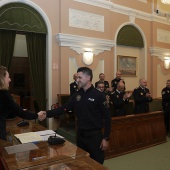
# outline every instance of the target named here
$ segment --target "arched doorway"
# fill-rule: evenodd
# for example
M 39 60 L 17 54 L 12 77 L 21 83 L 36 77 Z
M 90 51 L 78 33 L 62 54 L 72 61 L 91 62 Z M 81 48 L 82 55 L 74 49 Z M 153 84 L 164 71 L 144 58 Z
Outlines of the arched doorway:
M 51 26 L 47 16 L 46 15 L 42 9 L 34 3 L 26 0 L 20 3 L 14 3 L 19 1 L 15 0 L 11 0 L 11 3 L 10 0 L 5 0 L 0 2 L 1 9 L 8 6 L 9 8 L 10 6 L 11 11 L 14 11 L 14 4 L 20 4 L 20 10 L 22 6 L 23 7 L 27 13 L 26 15 L 32 13 L 34 16 L 35 21 L 38 21 L 39 25 L 37 24 L 37 28 L 34 27 L 36 31 L 38 28 L 38 27 L 42 27 L 43 24 L 42 23 L 38 16 L 41 16 L 42 22 L 44 19 L 44 26 L 46 26 L 46 32 L 47 30 L 46 39 L 46 72 L 45 74 L 47 75 L 46 82 L 46 96 L 48 100 L 47 101 L 47 108 L 50 108 L 52 102 L 50 101 L 52 100 L 51 96 L 52 92 L 51 83 L 51 70 L 49 69 L 51 65 L 51 57 L 52 59 L 51 52 L 51 47 L 52 49 L 51 40 Z M 5 17 L 0 17 L 0 20 L 4 18 Z M 22 11 L 18 11 L 17 13 L 21 12 Z M 0 22 L 0 26 L 1 24 L 3 22 Z M 27 25 L 26 27 L 28 28 L 29 26 Z M 41 29 L 42 30 L 38 32 L 40 32 L 43 30 Z M 19 18 L 21 18 L 20 16 Z M 11 26 L 12 28 L 12 25 Z
M 1 6 L 0 23 L 1 29 L 6 29 L 6 30 L 10 29 L 15 30 L 19 30 L 23 32 L 29 32 L 33 31 L 31 30 L 31 26 L 33 30 L 39 33 L 45 33 L 42 31 L 46 31 L 46 55 L 45 53 L 46 60 L 45 64 L 46 68 L 44 76 L 47 75 L 46 88 L 45 87 L 47 102 L 47 108 L 50 108 L 52 102 L 51 101 L 51 88 L 51 70 L 48 69 L 50 64 L 51 64 L 51 28 L 50 23 L 47 16 L 46 15 L 42 9 L 32 2 L 25 0 L 23 3 L 15 3 L 15 0 L 11 0 L 12 3 L 10 3 L 10 0 L 4 0 L 3 2 L 2 0 L 0 4 Z M 25 18 L 25 15 L 28 20 L 30 20 L 31 19 L 28 17 L 32 16 L 33 20 L 31 20 L 32 22 L 29 24 L 22 24 L 23 18 Z M 11 18 L 15 21 L 17 18 L 19 22 L 15 22 L 15 24 L 11 24 L 11 20 L 10 21 L 8 24 L 7 20 L 3 20 L 9 17 L 7 16 L 11 16 L 8 18 Z M 17 17 L 13 15 L 9 15 L 11 13 L 14 14 L 18 14 L 19 17 L 15 18 Z M 24 16 L 20 13 L 23 11 L 25 11 Z M 29 3 L 25 4 L 24 2 L 26 1 Z M 5 15 L 7 13 L 6 18 L 4 17 Z M 18 28 L 20 26 L 23 28 Z M 17 12 L 15 11 L 17 8 Z M 36 21 L 36 25 L 34 24 Z M 3 14 L 3 18 L 2 16 Z
M 139 79 L 143 77 L 147 78 L 147 57 L 146 52 L 147 54 L 146 47 L 146 41 L 143 32 L 137 25 L 129 23 L 125 23 L 127 24 L 122 25 L 119 29 L 116 36 L 115 56 L 116 56 L 114 61 L 115 71 L 116 72 L 118 68 L 117 69 L 118 61 L 118 56 L 123 56 L 123 58 L 136 58 L 136 75 L 134 76 L 127 75 L 121 76 L 124 78 L 127 85 L 127 90 L 132 90 L 138 86 L 139 80 Z

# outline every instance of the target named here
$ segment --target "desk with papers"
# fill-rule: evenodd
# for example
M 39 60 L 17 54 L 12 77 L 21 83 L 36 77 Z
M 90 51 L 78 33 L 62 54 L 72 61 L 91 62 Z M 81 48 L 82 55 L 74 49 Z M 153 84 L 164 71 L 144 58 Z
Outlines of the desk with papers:
M 32 122 L 31 121 L 29 126 L 21 127 L 14 126 L 10 127 L 7 128 L 7 131 L 11 134 L 7 137 L 8 141 L 6 141 L 0 140 L 0 158 L 3 166 L 5 170 L 10 170 L 23 169 L 28 170 L 39 169 L 49 169 L 46 167 L 60 167 L 61 165 L 65 165 L 68 167 L 70 166 L 71 169 L 76 170 L 83 167 L 85 168 L 89 166 L 91 169 L 102 170 L 106 170 L 107 168 L 101 165 L 90 158 L 88 153 L 68 141 L 67 140 L 64 144 L 54 145 L 49 145 L 47 141 L 41 141 L 34 143 L 26 143 L 22 145 L 21 152 L 16 151 L 9 154 L 8 151 L 8 148 L 10 151 L 14 149 L 9 147 L 20 147 L 21 143 L 19 141 L 14 135 L 15 134 L 20 134 L 32 132 L 36 132 L 40 135 L 44 135 L 45 132 L 48 136 L 49 131 L 44 127 L 38 124 L 36 124 Z

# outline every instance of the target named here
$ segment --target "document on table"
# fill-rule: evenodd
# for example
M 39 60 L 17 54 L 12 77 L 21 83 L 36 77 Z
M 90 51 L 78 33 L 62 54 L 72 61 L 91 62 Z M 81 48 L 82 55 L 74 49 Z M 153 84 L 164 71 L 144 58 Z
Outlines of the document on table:
M 22 143 L 36 142 L 43 141 L 47 141 L 50 135 L 51 136 L 55 136 L 55 135 L 60 138 L 64 138 L 64 137 L 57 134 L 52 130 L 46 130 L 42 131 L 30 132 L 26 133 L 18 134 L 13 135 Z
M 19 139 L 22 144 L 25 143 L 34 142 L 43 141 L 43 140 L 40 135 L 37 134 L 33 132 L 29 132 L 27 133 L 17 134 L 13 135 L 18 139 Z

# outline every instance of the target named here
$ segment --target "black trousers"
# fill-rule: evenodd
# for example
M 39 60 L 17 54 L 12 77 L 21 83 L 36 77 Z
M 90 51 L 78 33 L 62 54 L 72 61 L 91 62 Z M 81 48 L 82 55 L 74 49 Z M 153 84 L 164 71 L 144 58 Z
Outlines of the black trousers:
M 164 120 L 166 132 L 169 133 L 169 111 L 164 111 Z
M 100 149 L 100 145 L 103 138 L 103 135 L 101 130 L 90 130 L 92 131 L 84 132 L 78 131 L 77 134 L 77 146 L 86 151 L 90 154 L 90 157 L 101 164 L 103 164 L 104 160 L 104 151 Z

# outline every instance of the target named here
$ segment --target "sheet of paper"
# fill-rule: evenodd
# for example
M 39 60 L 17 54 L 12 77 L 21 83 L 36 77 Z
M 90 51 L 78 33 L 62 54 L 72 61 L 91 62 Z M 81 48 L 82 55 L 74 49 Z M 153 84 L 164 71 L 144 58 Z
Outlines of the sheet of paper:
M 25 143 L 27 144 L 22 144 L 11 146 L 5 147 L 5 148 L 9 155 L 10 154 L 22 152 L 25 152 L 26 151 L 38 149 L 38 147 L 33 143 Z
M 40 137 L 44 140 L 42 141 L 48 141 L 48 138 L 51 136 L 56 136 L 54 134 L 52 135 L 45 135 Z M 64 137 L 56 134 L 57 137 L 64 139 Z
M 56 133 L 52 130 L 46 130 L 42 131 L 39 131 L 33 132 L 41 136 L 47 135 L 51 135 Z
M 43 140 L 43 141 L 47 141 L 50 135 L 51 136 L 55 136 L 55 135 L 60 138 L 63 138 L 64 140 L 64 137 L 58 134 L 52 130 L 45 130 L 43 131 L 37 131 L 33 133 L 37 133 L 35 134 L 40 135 Z
M 43 140 L 40 135 L 37 134 L 33 132 L 27 132 L 29 133 L 15 134 L 14 136 L 19 139 L 21 143 L 25 143 L 34 142 L 43 141 Z

